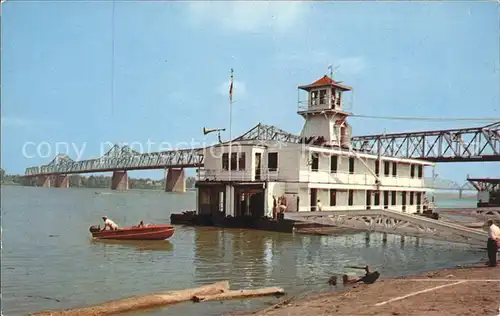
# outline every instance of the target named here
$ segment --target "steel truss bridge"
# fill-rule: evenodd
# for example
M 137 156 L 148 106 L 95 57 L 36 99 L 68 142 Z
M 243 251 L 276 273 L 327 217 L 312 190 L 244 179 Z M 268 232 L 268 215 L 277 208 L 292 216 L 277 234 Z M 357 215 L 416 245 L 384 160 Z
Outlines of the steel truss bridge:
M 492 124 L 481 127 L 430 131 L 407 133 L 397 133 L 380 135 L 362 136 L 352 137 L 352 147 L 362 152 L 379 153 L 385 156 L 391 156 L 422 159 L 435 162 L 453 162 L 500 161 L 500 121 Z
M 364 136 L 353 137 L 351 149 L 359 152 L 376 153 L 386 156 L 405 158 L 422 159 L 437 162 L 494 161 L 500 161 L 500 122 L 481 127 L 449 130 Z M 27 168 L 24 176 L 31 177 L 42 175 L 75 174 L 117 171 L 199 167 L 203 167 L 203 148 L 183 149 L 149 153 L 139 153 L 126 146 L 116 145 L 101 157 L 79 161 L 75 161 L 65 154 L 57 155 L 49 164 Z M 232 141 L 274 141 L 284 143 L 303 143 L 309 141 L 297 135 L 289 133 L 276 127 L 260 123 Z M 470 189 L 454 183 L 450 188 L 449 184 L 441 189 L 448 190 L 465 190 Z

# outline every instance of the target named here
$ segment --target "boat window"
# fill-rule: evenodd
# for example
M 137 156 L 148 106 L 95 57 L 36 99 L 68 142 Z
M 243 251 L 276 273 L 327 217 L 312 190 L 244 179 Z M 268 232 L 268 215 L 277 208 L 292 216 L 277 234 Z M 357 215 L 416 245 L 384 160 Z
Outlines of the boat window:
M 269 171 L 277 171 L 278 167 L 278 153 L 276 152 L 272 153 L 268 153 L 268 167 Z
M 225 170 L 229 170 L 229 164 L 228 153 L 223 153 L 222 158 L 222 169 Z
M 384 161 L 384 174 L 385 176 L 389 176 L 390 174 L 390 162 L 388 161 Z
M 311 156 L 311 170 L 314 171 L 318 171 L 319 167 L 319 158 L 317 153 L 312 153 Z
M 375 191 L 374 201 L 374 205 L 378 206 L 379 204 L 380 206 L 380 193 L 378 190 L 376 193 Z
M 336 206 L 336 189 L 330 189 L 330 206 Z
M 335 156 L 331 156 L 331 173 L 336 173 L 338 168 L 338 156 L 334 155 Z
M 388 209 L 389 203 L 389 191 L 384 191 L 383 196 L 384 194 L 384 209 Z
M 246 166 L 245 152 L 241 152 L 239 158 L 239 170 L 245 170 Z
M 410 192 L 410 205 L 413 205 L 414 203 L 414 192 Z
M 393 162 L 392 167 L 392 174 L 395 178 L 397 175 L 397 162 Z
M 237 153 L 231 153 L 231 170 L 237 170 Z
M 348 205 L 351 206 L 355 203 L 353 203 L 354 197 L 354 192 L 353 190 L 349 190 L 348 193 Z
M 391 205 L 396 205 L 397 195 L 396 191 L 392 191 L 391 200 Z
M 424 166 L 420 165 L 418 167 L 418 178 L 422 178 L 423 176 L 423 167 Z
M 350 157 L 352 158 L 349 158 L 349 173 L 352 174 L 354 173 L 354 157 Z
M 375 173 L 378 177 L 380 173 L 380 163 L 379 165 L 380 160 L 376 159 L 378 160 L 375 160 Z
M 410 167 L 410 177 L 413 178 L 415 177 L 415 165 L 412 164 Z

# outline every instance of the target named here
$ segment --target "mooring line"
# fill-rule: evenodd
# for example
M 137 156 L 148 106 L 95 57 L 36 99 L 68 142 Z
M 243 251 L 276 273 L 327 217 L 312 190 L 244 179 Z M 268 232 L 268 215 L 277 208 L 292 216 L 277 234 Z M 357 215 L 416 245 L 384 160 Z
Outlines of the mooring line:
M 382 302 L 376 304 L 373 306 L 381 306 L 389 303 L 407 298 L 416 295 L 428 292 L 442 288 L 443 288 L 464 283 L 469 281 L 467 280 L 463 280 L 461 281 L 449 284 L 442 285 L 434 287 L 419 291 L 415 292 L 402 296 L 398 297 Z
M 411 281 L 430 282 L 449 282 L 458 281 L 477 282 L 500 282 L 500 279 L 400 279 L 406 281 Z

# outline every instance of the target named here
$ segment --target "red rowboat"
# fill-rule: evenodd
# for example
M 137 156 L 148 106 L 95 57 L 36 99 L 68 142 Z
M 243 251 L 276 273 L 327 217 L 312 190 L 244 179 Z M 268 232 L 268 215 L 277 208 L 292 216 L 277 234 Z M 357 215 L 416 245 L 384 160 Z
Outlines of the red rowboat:
M 164 240 L 170 238 L 174 234 L 175 228 L 170 225 L 162 225 L 151 224 L 141 227 L 134 226 L 124 227 L 117 230 L 110 230 L 100 231 L 100 226 L 91 226 L 89 230 L 92 234 L 93 238 L 102 239 L 129 240 Z

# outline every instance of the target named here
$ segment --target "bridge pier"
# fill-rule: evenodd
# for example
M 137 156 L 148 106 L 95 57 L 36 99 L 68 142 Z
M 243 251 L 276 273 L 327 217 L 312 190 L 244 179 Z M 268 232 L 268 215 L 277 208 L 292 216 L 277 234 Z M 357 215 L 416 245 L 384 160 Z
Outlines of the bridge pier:
M 461 189 L 459 189 L 459 199 L 462 199 L 463 197 L 463 190 Z
M 111 190 L 114 190 L 125 191 L 129 189 L 128 175 L 126 171 L 114 171 L 112 176 L 111 183 Z
M 165 191 L 168 192 L 175 192 L 182 193 L 186 191 L 185 178 L 185 173 L 183 168 L 178 169 L 172 168 L 168 168 L 165 183 Z
M 65 174 L 61 174 L 63 175 L 55 175 L 54 178 L 54 187 L 59 188 L 69 188 L 69 176 Z
M 51 186 L 52 178 L 51 176 L 43 175 L 39 175 L 41 176 L 37 176 L 36 180 L 37 184 L 37 186 L 46 188 L 50 188 Z

